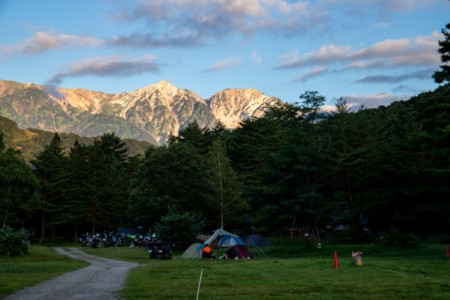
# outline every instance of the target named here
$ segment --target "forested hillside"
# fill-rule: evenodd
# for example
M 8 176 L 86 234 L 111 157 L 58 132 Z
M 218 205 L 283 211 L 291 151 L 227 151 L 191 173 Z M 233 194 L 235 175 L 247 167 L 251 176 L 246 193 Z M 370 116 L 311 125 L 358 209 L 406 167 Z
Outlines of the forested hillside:
M 264 117 L 246 120 L 236 129 L 230 132 L 220 125 L 212 129 L 203 129 L 193 122 L 164 146 L 148 148 L 144 157 L 131 157 L 126 153 L 127 146 L 115 134 L 106 134 L 90 145 L 73 144 L 69 149 L 63 149 L 60 136 L 56 135 L 28 166 L 17 152 L 0 147 L 0 217 L 3 224 L 19 227 L 23 225 L 42 238 L 53 235 L 76 236 L 77 232 L 109 230 L 121 226 L 163 228 L 165 222 L 179 221 L 178 226 L 203 225 L 204 231 L 224 225 L 229 230 L 253 231 L 271 234 L 289 234 L 289 228 L 296 228 L 318 239 L 329 236 L 337 226 L 346 228 L 353 241 L 365 241 L 392 230 L 424 236 L 440 235 L 450 231 L 450 85 L 446 84 L 431 92 L 423 93 L 409 100 L 374 109 L 350 110 L 344 99 L 338 99 L 335 113 L 324 114 L 319 111 L 325 100 L 318 92 L 306 92 L 300 96 L 300 102 L 270 109 Z
M 50 143 L 50 142 L 55 133 L 37 129 L 24 129 L 18 128 L 18 125 L 12 120 L 0 116 L 0 130 L 4 135 L 3 139 L 6 147 L 10 147 L 16 150 L 20 150 L 22 156 L 28 161 L 34 158 L 37 153 L 42 150 L 45 145 Z M 71 148 L 76 140 L 81 144 L 92 144 L 96 138 L 94 137 L 86 137 L 71 133 L 59 133 L 62 145 L 63 148 L 67 150 Z M 128 155 L 133 156 L 140 154 L 144 154 L 145 150 L 151 145 L 147 142 L 128 139 L 124 139 L 124 141 L 128 147 Z

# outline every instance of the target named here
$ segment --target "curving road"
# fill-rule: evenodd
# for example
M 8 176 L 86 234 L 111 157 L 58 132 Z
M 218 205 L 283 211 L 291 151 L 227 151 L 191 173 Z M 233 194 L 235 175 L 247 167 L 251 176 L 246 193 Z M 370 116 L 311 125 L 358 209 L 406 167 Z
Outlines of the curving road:
M 64 274 L 53 279 L 19 291 L 5 298 L 8 300 L 44 300 L 77 299 L 119 299 L 118 292 L 123 288 L 129 269 L 140 265 L 133 263 L 102 258 L 86 254 L 76 248 L 68 248 L 68 250 L 61 248 L 53 248 L 59 253 L 75 259 L 79 259 L 91 263 L 90 266 L 71 272 Z

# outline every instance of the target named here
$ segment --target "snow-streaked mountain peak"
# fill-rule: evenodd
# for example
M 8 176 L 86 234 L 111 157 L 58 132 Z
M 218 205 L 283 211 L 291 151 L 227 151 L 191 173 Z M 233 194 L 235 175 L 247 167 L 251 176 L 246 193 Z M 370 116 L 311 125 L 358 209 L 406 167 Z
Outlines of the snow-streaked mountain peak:
M 238 127 L 240 122 L 250 117 L 259 117 L 263 115 L 267 106 L 270 105 L 276 105 L 280 100 L 276 98 L 268 96 L 255 89 L 225 89 L 212 96 L 209 101 L 209 107 L 216 118 L 221 121 L 226 128 L 234 128 Z
M 153 93 L 156 91 L 158 91 L 163 95 L 167 96 L 172 97 L 181 92 L 183 91 L 177 87 L 169 82 L 165 80 L 163 80 L 159 82 L 139 89 L 132 93 L 140 94 L 149 93 Z
M 9 81 L 0 81 L 0 109 L 8 111 L 10 116 L 15 116 L 15 121 L 23 127 L 64 132 L 71 132 L 91 136 L 100 135 L 106 132 L 113 131 L 117 133 L 125 132 L 121 137 L 142 139 L 158 144 L 164 144 L 171 134 L 178 135 L 179 130 L 195 120 L 200 127 L 213 128 L 220 120 L 228 129 L 235 129 L 243 120 L 253 117 L 261 117 L 269 105 L 277 105 L 281 101 L 274 97 L 267 96 L 255 89 L 225 89 L 215 94 L 207 100 L 187 89 L 180 89 L 165 80 L 136 90 L 128 93 L 112 94 L 81 89 L 52 88 L 31 84 L 25 84 Z M 36 118 L 36 109 L 43 113 Z

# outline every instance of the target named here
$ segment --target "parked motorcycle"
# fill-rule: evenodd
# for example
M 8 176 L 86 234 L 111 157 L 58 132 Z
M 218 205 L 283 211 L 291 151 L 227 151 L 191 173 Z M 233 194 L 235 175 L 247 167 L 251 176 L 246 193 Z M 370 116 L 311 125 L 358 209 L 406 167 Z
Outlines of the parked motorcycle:
M 150 259 L 157 259 L 168 260 L 172 259 L 172 248 L 170 245 L 161 243 L 162 242 L 158 241 L 148 250 Z

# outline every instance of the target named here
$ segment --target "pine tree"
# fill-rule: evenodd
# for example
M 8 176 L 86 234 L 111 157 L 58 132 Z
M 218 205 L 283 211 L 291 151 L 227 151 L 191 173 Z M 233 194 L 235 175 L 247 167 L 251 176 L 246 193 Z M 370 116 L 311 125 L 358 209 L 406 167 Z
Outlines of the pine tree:
M 434 72 L 433 77 L 436 83 L 450 82 L 450 64 L 449 66 L 450 60 L 450 24 L 449 22 L 443 30 L 442 28 L 442 33 L 444 36 L 444 40 L 441 40 L 438 42 L 439 46 L 438 52 L 441 54 L 441 60 L 443 64 L 440 66 L 441 70 Z
M 51 230 L 53 240 L 56 227 L 66 223 L 69 214 L 71 214 L 69 188 L 70 176 L 67 169 L 68 159 L 64 154 L 59 135 L 56 132 L 50 143 L 44 147 L 42 151 L 38 153 L 35 159 L 31 161 L 35 168 L 35 173 L 39 180 L 41 188 L 40 193 L 41 229 L 41 235 L 39 239 L 39 244 L 42 243 L 45 237 L 48 226 Z
M 2 220 L 2 228 L 4 229 L 6 225 L 19 225 L 23 226 L 23 220 L 35 210 L 38 198 L 39 184 L 37 179 L 29 166 L 20 155 L 20 152 L 10 149 L 5 149 L 3 141 L 3 134 L 0 132 L 0 220 Z

